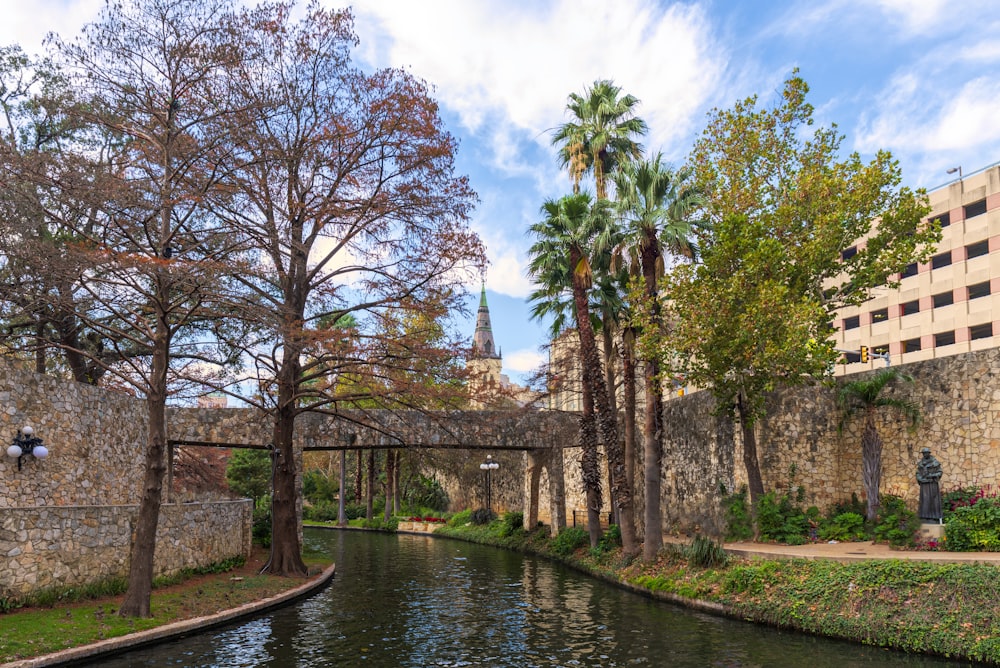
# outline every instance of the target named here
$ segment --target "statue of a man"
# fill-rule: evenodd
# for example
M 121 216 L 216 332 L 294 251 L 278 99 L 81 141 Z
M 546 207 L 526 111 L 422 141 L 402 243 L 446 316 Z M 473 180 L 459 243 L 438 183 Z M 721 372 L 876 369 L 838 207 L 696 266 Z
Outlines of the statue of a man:
M 921 450 L 922 456 L 917 465 L 916 478 L 920 488 L 918 516 L 924 520 L 932 520 L 940 522 L 942 518 L 942 506 L 939 485 L 939 481 L 942 475 L 941 465 L 932 455 L 930 449 L 925 447 Z

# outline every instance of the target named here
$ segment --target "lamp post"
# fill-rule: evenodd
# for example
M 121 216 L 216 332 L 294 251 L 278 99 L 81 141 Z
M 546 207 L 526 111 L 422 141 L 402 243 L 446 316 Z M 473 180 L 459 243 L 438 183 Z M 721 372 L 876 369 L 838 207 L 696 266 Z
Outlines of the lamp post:
M 964 183 L 962 171 L 962 168 L 959 164 L 959 166 L 945 170 L 947 174 L 953 174 L 957 172 L 959 176 L 960 188 L 964 194 Z
M 480 464 L 480 468 L 485 471 L 486 485 L 486 507 L 489 512 L 492 513 L 491 492 L 491 479 L 492 471 L 499 469 L 499 464 L 492 459 L 492 455 L 487 455 L 485 463 Z
M 30 425 L 26 425 L 18 430 L 18 434 L 13 440 L 6 452 L 9 457 L 17 459 L 18 467 L 19 472 L 22 468 L 22 464 L 24 457 L 31 455 L 38 459 L 43 459 L 48 456 L 48 449 L 44 446 L 41 438 L 34 436 L 34 430 Z

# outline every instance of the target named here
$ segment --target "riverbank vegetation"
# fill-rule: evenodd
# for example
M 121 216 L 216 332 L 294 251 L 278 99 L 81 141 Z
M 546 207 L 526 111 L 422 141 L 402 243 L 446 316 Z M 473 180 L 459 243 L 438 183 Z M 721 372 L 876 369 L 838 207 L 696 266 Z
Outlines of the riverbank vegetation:
M 701 536 L 686 544 L 668 542 L 653 562 L 625 557 L 611 528 L 598 546 L 589 547 L 588 534 L 580 528 L 568 528 L 553 538 L 545 531 L 510 530 L 521 513 L 513 513 L 485 525 L 451 523 L 436 530 L 435 534 L 547 556 L 588 573 L 652 597 L 714 610 L 740 619 L 878 646 L 1000 664 L 1000 608 L 996 566 L 973 564 L 944 564 L 897 560 L 875 560 L 842 564 L 835 561 L 739 559 L 726 555 L 718 544 Z
M 160 577 L 155 580 L 151 600 L 151 616 L 146 618 L 127 618 L 116 615 L 127 585 L 123 577 L 86 587 L 64 588 L 43 591 L 20 600 L 0 599 L 0 624 L 6 629 L 21 631 L 0 633 L 0 664 L 38 656 L 158 627 L 175 622 L 213 614 L 272 597 L 304 584 L 303 579 L 282 577 L 260 572 L 270 556 L 265 548 L 255 546 L 250 558 L 229 560 L 202 569 L 190 570 L 168 577 Z M 303 557 L 312 575 L 321 572 L 331 565 L 330 556 L 306 553 Z

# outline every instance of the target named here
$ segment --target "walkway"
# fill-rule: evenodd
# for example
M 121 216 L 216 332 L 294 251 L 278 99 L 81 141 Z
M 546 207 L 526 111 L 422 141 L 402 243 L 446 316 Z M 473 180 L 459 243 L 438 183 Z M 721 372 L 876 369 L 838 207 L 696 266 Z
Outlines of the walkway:
M 846 562 L 882 559 L 916 560 L 938 563 L 975 563 L 1000 565 L 1000 552 L 959 552 L 903 550 L 892 549 L 888 545 L 869 542 L 816 543 L 796 546 L 776 544 L 745 542 L 724 543 L 725 550 L 732 555 L 750 558 L 783 559 L 799 558 L 808 559 L 822 559 Z M 675 543 L 686 543 L 690 541 L 677 538 L 668 540 Z

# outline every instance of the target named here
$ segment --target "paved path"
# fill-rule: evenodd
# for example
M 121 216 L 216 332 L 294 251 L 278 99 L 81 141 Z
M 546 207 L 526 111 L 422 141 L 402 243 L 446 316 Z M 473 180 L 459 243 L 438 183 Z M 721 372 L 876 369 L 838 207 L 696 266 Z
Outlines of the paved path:
M 917 560 L 940 563 L 978 563 L 1000 565 L 1000 552 L 960 552 L 903 550 L 891 549 L 888 545 L 869 542 L 814 543 L 799 546 L 746 542 L 724 543 L 725 551 L 737 556 L 777 559 L 787 558 L 823 559 L 845 562 L 879 559 Z M 673 539 L 678 543 L 689 543 L 688 539 Z

